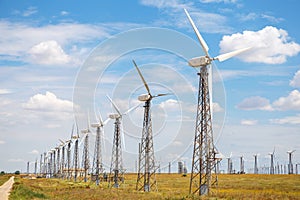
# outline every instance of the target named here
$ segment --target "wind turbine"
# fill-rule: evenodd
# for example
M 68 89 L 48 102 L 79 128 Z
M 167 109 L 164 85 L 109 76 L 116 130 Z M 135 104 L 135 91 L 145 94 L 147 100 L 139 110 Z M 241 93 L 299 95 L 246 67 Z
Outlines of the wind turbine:
M 111 118 L 109 118 L 103 122 L 101 115 L 99 114 L 98 122 L 90 125 L 94 128 L 96 128 L 96 136 L 94 152 L 93 165 L 92 170 L 94 174 L 95 172 L 96 178 L 96 185 L 99 185 L 100 179 L 99 180 L 99 175 L 103 173 L 102 153 L 101 148 L 102 150 L 101 138 L 103 138 L 104 134 L 104 127 L 110 119 Z
M 84 141 L 83 156 L 82 163 L 84 171 L 84 182 L 87 182 L 87 178 L 88 172 L 90 166 L 89 159 L 89 135 L 90 131 L 89 127 L 90 123 L 89 119 L 89 115 L 88 113 L 87 128 L 87 129 L 82 130 L 81 133 L 84 134 L 82 141 Z M 79 147 L 81 144 L 80 142 L 80 144 Z
M 72 139 L 76 141 L 73 144 L 75 145 L 74 149 L 73 160 L 74 164 L 73 162 L 74 170 L 74 182 L 78 181 L 77 180 L 78 171 L 79 163 L 79 137 L 80 139 L 79 134 L 77 123 L 76 122 L 77 131 L 77 135 L 73 135 L 72 138 Z M 71 172 L 73 171 L 72 169 Z
M 270 170 L 270 174 L 274 174 L 275 171 L 274 166 L 274 162 L 275 152 L 275 148 L 274 146 L 273 152 L 269 153 L 269 154 L 271 158 Z
M 205 41 L 198 30 L 186 9 L 184 9 L 186 15 L 196 34 L 202 48 L 206 56 L 195 57 L 188 61 L 188 64 L 193 67 L 200 67 L 199 78 L 198 98 L 197 113 L 195 133 L 194 146 L 191 175 L 190 182 L 190 187 L 189 192 L 193 194 L 205 195 L 209 193 L 212 182 L 217 184 L 217 180 L 216 173 L 213 181 L 212 172 L 216 168 L 215 149 L 213 141 L 212 124 L 212 71 L 211 66 L 208 72 L 208 66 L 210 66 L 213 60 L 217 60 L 221 62 L 226 60 L 243 52 L 251 48 L 246 48 L 223 54 L 216 57 L 210 57 L 208 53 L 209 48 Z
M 253 157 L 254 155 L 254 174 L 258 174 L 258 164 L 257 160 L 258 154 L 254 154 Z
M 109 114 L 109 118 L 115 120 L 114 125 L 115 123 L 114 131 L 114 135 L 112 151 L 110 173 L 109 177 L 113 176 L 113 180 L 114 182 L 113 187 L 118 188 L 119 186 L 119 182 L 121 179 L 123 183 L 123 180 L 124 172 L 122 164 L 122 155 L 121 140 L 120 136 L 122 133 L 122 139 L 124 144 L 125 144 L 124 135 L 124 133 L 121 127 L 121 122 L 122 116 L 127 114 L 139 106 L 139 105 L 136 106 L 130 109 L 122 114 L 119 109 L 109 96 L 107 94 L 107 97 L 116 111 L 116 113 Z M 110 184 L 111 179 L 109 178 L 109 186 Z
M 169 94 L 162 94 L 152 95 L 150 91 L 149 87 L 137 65 L 133 59 L 133 63 L 145 87 L 147 91 L 147 94 L 143 94 L 138 97 L 139 101 L 145 102 L 144 107 L 144 117 L 142 134 L 141 143 L 139 150 L 139 165 L 137 182 L 136 189 L 138 190 L 142 190 L 146 192 L 150 191 L 153 186 L 156 192 L 157 191 L 156 178 L 155 176 L 156 170 L 154 153 L 153 142 L 152 128 L 151 111 L 151 99 L 158 97 L 167 95 Z
M 297 150 L 289 150 L 291 151 L 287 151 L 287 152 L 289 156 L 288 170 L 288 174 L 293 174 L 293 169 L 292 158 L 292 154 Z
M 228 168 L 227 172 L 228 174 L 232 174 L 233 170 L 232 156 L 232 152 L 231 152 L 229 157 L 227 157 L 227 162 L 228 160 L 227 165 L 228 163 Z
M 60 170 L 61 178 L 64 178 L 64 174 L 65 176 L 64 172 L 65 168 L 64 169 L 65 165 L 65 148 L 66 144 L 63 140 L 59 139 L 60 143 L 61 151 L 61 157 L 60 166 Z

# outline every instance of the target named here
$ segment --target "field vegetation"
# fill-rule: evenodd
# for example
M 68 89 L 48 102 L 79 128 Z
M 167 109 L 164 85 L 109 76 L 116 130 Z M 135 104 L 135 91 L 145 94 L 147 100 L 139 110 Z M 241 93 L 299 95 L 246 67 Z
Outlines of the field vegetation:
M 160 199 L 252 199 L 256 200 L 267 199 L 300 199 L 300 175 L 252 175 L 248 174 L 242 175 L 219 175 L 219 180 L 217 189 L 212 189 L 212 195 L 200 198 L 198 197 L 193 197 L 188 194 L 189 182 L 189 176 L 184 177 L 178 174 L 157 174 L 158 192 L 152 192 L 148 193 L 140 192 L 135 190 L 136 174 L 125 174 L 125 182 L 117 189 L 108 187 L 108 183 L 104 182 L 97 186 L 93 183 L 75 182 L 58 179 L 44 179 L 46 178 L 30 179 L 22 178 L 17 176 L 15 179 L 16 183 L 14 184 L 13 191 L 10 196 L 10 200 L 19 199 L 17 200 L 26 199 L 96 199 Z
M 8 180 L 12 175 L 10 174 L 0 174 L 0 186 Z

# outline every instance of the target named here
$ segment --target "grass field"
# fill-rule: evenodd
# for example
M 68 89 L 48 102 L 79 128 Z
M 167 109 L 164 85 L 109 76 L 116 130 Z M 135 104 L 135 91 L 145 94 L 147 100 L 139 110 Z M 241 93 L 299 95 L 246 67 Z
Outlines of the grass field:
M 135 188 L 136 175 L 132 174 L 127 174 L 123 185 L 118 189 L 108 187 L 107 183 L 101 183 L 99 187 L 93 183 L 73 182 L 57 179 L 46 179 L 42 178 L 36 179 L 28 179 L 16 177 L 14 187 L 10 197 L 11 200 L 34 199 L 133 199 L 194 199 L 188 194 L 189 182 L 189 176 L 183 177 L 177 174 L 157 174 L 158 188 L 158 192 L 145 193 L 136 191 Z M 300 175 L 254 175 L 246 174 L 244 175 L 219 175 L 219 185 L 217 189 L 213 189 L 213 195 L 200 198 L 194 198 L 195 199 L 252 199 L 256 200 L 267 199 L 300 199 Z
M 8 174 L 2 174 L 4 175 L 0 175 L 0 186 L 8 180 L 12 175 Z

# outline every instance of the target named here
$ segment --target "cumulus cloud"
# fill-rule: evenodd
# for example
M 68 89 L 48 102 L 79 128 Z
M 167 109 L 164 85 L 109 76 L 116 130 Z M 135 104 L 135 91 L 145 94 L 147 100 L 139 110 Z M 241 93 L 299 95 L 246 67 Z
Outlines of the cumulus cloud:
M 240 124 L 242 125 L 253 126 L 251 125 L 256 125 L 258 121 L 256 120 L 248 120 L 245 119 L 241 120 Z
M 24 17 L 28 17 L 38 12 L 37 8 L 35 7 L 30 6 L 30 8 L 29 6 L 26 10 L 22 11 L 18 10 L 13 11 L 13 14 L 18 15 L 20 15 Z
M 162 20 L 155 23 L 159 25 L 170 26 L 174 27 L 174 25 L 181 28 L 189 28 L 192 32 L 192 28 L 189 23 L 183 11 L 183 8 L 186 8 L 189 12 L 195 23 L 201 32 L 218 33 L 228 33 L 232 32 L 231 28 L 225 25 L 227 21 L 227 19 L 225 16 L 211 12 L 207 12 L 203 10 L 196 9 L 193 2 L 182 1 L 178 0 L 163 1 L 159 0 L 140 0 L 141 4 L 148 6 L 155 7 L 164 11 L 165 14 L 169 15 L 168 20 Z M 222 0 L 227 2 L 235 0 Z
M 79 55 L 82 50 L 81 45 L 90 43 L 92 41 L 102 39 L 109 36 L 108 30 L 105 26 L 88 24 L 68 23 L 54 24 L 42 26 L 34 26 L 30 24 L 23 23 L 13 22 L 6 20 L 0 20 L 0 28 L 1 32 L 0 43 L 0 55 L 5 56 L 5 59 L 10 60 L 20 60 L 24 61 L 24 57 L 28 55 L 27 54 L 30 49 L 36 45 L 40 45 L 35 48 L 41 48 L 42 44 L 46 41 L 56 41 L 60 46 L 60 48 L 65 47 L 72 47 L 75 43 L 77 47 L 74 52 L 72 49 L 68 50 L 74 54 Z M 46 43 L 48 46 L 52 43 L 47 42 Z M 55 48 L 58 50 L 58 47 Z
M 273 109 L 271 105 L 269 100 L 265 98 L 258 96 L 255 96 L 244 99 L 241 103 L 240 102 L 237 106 L 238 109 L 245 110 L 259 110 L 272 111 Z
M 296 110 L 300 110 L 300 93 L 298 90 L 294 90 L 287 95 L 289 96 L 281 97 L 279 98 L 272 103 L 267 99 L 263 97 L 257 96 L 250 97 L 245 99 L 236 106 L 238 109 L 245 110 L 259 110 L 272 111 L 276 110 L 279 111 Z
M 220 2 L 229 3 L 235 3 L 238 1 L 236 0 L 200 0 L 200 2 L 205 3 L 222 3 Z
M 293 78 L 290 82 L 290 86 L 295 87 L 300 87 L 300 70 L 298 70 L 295 74 Z
M 48 41 L 45 41 L 38 44 L 32 47 L 29 51 L 30 61 L 34 63 L 45 65 L 57 65 L 64 64 L 62 65 L 69 63 L 71 60 L 70 56 L 67 55 L 62 48 L 56 41 L 52 40 Z
M 290 92 L 288 96 L 284 97 L 280 97 L 278 100 L 274 101 L 273 106 L 278 110 L 300 110 L 300 92 L 297 90 L 292 90 L 294 91 Z
M 8 94 L 12 93 L 12 91 L 8 89 L 0 89 L 0 95 L 3 94 Z
M 280 64 L 286 62 L 287 57 L 291 57 L 297 55 L 300 51 L 300 45 L 293 41 L 291 42 L 287 31 L 270 26 L 267 26 L 261 30 L 257 31 L 243 31 L 242 33 L 238 33 L 224 36 L 219 44 L 221 53 L 224 53 L 243 48 L 248 47 L 252 47 L 252 49 L 247 52 L 242 54 L 237 57 L 246 62 L 257 62 L 271 64 Z
M 68 112 L 72 112 L 73 110 L 73 102 L 66 100 L 59 99 L 56 95 L 52 93 L 47 91 L 45 95 L 41 94 L 37 94 L 31 97 L 30 98 L 27 103 L 25 103 L 23 104 L 23 108 L 32 110 L 47 111 L 55 111 Z
M 180 105 L 181 106 L 179 101 L 173 99 L 169 99 L 167 100 L 162 102 L 158 105 L 163 109 L 171 110 L 175 110 L 180 109 Z
M 213 109 L 212 109 L 214 113 L 221 112 L 224 110 L 218 103 L 214 102 L 213 103 Z
M 69 12 L 65 11 L 62 11 L 59 13 L 63 16 L 69 15 Z
M 30 150 L 29 154 L 35 154 L 35 155 L 39 154 L 39 151 L 35 149 L 31 151 Z
M 299 114 L 295 116 L 289 116 L 282 118 L 275 119 L 271 119 L 270 122 L 274 124 L 289 124 L 293 125 L 300 124 L 300 114 Z
M 160 9 L 165 8 L 178 8 L 176 9 L 182 8 L 182 9 L 186 7 L 186 6 L 190 4 L 187 4 L 183 3 L 179 0 L 162 1 L 160 0 L 140 0 L 141 4 L 148 6 L 151 6 L 156 7 Z

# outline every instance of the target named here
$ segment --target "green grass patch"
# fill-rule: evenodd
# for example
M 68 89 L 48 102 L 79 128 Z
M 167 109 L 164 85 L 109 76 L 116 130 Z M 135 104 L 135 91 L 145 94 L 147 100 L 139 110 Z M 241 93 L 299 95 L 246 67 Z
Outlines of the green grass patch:
M 27 186 L 23 181 L 18 178 L 15 178 L 15 183 L 14 183 L 12 191 L 9 197 L 10 200 L 24 200 L 41 199 L 47 199 L 47 197 L 43 193 L 35 191 L 33 187 Z

